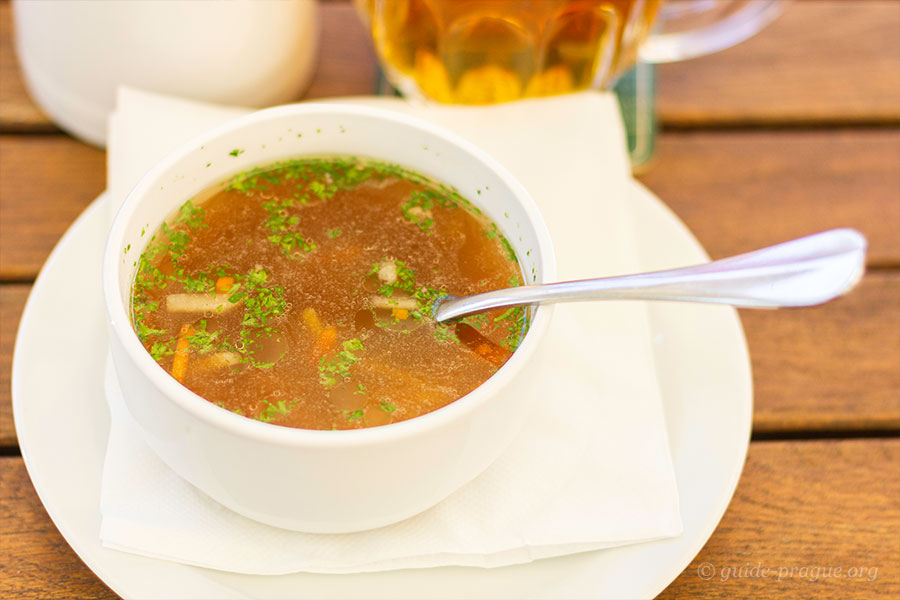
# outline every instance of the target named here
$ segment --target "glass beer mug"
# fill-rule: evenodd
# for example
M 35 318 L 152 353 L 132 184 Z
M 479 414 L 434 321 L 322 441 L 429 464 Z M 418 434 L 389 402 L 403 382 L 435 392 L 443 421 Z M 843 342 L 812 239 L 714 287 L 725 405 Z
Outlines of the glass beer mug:
M 719 50 L 750 37 L 779 14 L 779 0 L 754 0 L 723 3 L 713 0 L 666 2 L 659 0 L 356 0 L 359 10 L 368 22 L 386 77 L 406 97 L 460 104 L 487 104 L 529 97 L 553 95 L 592 88 L 607 88 L 640 57 L 649 62 L 671 62 Z M 692 30 L 675 33 L 650 34 L 656 20 L 663 24 L 694 14 L 700 14 L 716 10 L 714 21 Z

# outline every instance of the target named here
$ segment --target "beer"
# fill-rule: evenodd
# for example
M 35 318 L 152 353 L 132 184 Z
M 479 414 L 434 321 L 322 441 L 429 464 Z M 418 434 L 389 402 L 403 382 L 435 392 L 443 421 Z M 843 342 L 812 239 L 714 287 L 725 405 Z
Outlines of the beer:
M 357 0 L 359 8 L 369 19 L 375 45 L 389 80 L 406 96 L 427 98 L 444 103 L 483 104 L 509 101 L 524 97 L 547 96 L 585 89 L 606 87 L 635 60 L 637 48 L 647 35 L 659 8 L 660 0 Z

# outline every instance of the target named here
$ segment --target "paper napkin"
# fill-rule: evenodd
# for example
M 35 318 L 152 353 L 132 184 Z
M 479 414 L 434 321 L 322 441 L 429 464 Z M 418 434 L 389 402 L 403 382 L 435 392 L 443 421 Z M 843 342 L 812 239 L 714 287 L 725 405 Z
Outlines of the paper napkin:
M 106 384 L 111 413 L 111 426 L 101 492 L 101 539 L 107 547 L 216 569 L 255 574 L 279 574 L 301 571 L 340 573 L 451 565 L 493 567 L 674 536 L 681 532 L 678 498 L 651 351 L 646 307 L 634 301 L 559 305 L 541 349 L 540 367 L 544 375 L 534 392 L 541 400 L 519 438 L 485 473 L 435 507 L 406 521 L 368 532 L 332 535 L 298 533 L 260 524 L 229 511 L 174 474 L 140 439 L 140 434 L 123 405 L 113 371 L 108 371 Z M 375 98 L 340 99 L 370 104 L 419 116 L 455 131 L 488 151 L 516 175 L 535 199 L 548 224 L 557 254 L 560 280 L 631 272 L 639 269 L 631 219 L 626 201 L 630 175 L 616 100 L 608 94 L 588 93 L 489 107 L 413 106 L 397 99 Z M 121 91 L 109 135 L 109 189 L 113 211 L 144 171 L 180 142 L 243 111 L 213 106 L 126 89 Z

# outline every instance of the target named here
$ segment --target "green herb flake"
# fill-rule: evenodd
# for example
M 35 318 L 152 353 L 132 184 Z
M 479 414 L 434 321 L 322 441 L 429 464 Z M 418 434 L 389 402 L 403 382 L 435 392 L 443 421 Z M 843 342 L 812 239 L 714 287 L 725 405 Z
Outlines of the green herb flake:
M 149 352 L 152 358 L 157 362 L 161 361 L 165 357 L 170 356 L 174 354 L 173 340 L 165 342 L 154 342 L 151 346 Z
M 435 340 L 439 342 L 446 342 L 461 343 L 455 332 L 455 328 L 445 324 L 438 324 L 434 331 Z
M 339 383 L 350 380 L 350 367 L 358 362 L 359 358 L 356 354 L 364 349 L 361 339 L 353 338 L 342 343 L 342 350 L 329 359 L 321 358 L 318 368 L 320 384 L 327 388 L 332 388 Z
M 270 422 L 277 417 L 288 413 L 296 402 L 296 401 L 287 402 L 284 400 L 280 400 L 276 402 L 263 401 L 263 410 L 255 417 L 258 420 L 265 422 Z
M 220 331 L 214 331 L 211 332 L 207 331 L 207 321 L 204 319 L 194 326 L 194 333 L 187 338 L 192 350 L 196 351 L 201 354 L 206 354 L 214 350 L 225 350 L 219 344 Z

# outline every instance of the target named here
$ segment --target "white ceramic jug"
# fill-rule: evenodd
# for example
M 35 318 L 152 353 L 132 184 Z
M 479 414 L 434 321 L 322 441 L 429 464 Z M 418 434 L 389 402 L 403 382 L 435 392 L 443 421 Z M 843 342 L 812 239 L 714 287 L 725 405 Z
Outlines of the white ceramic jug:
M 27 87 L 34 100 L 60 127 L 94 145 L 105 146 L 107 116 L 113 108 L 116 88 L 121 84 L 200 100 L 256 107 L 278 104 L 297 99 L 308 83 L 315 68 L 319 29 L 316 0 L 234 0 L 226 2 L 191 0 L 164 2 L 156 0 L 14 0 L 13 7 L 17 52 Z

